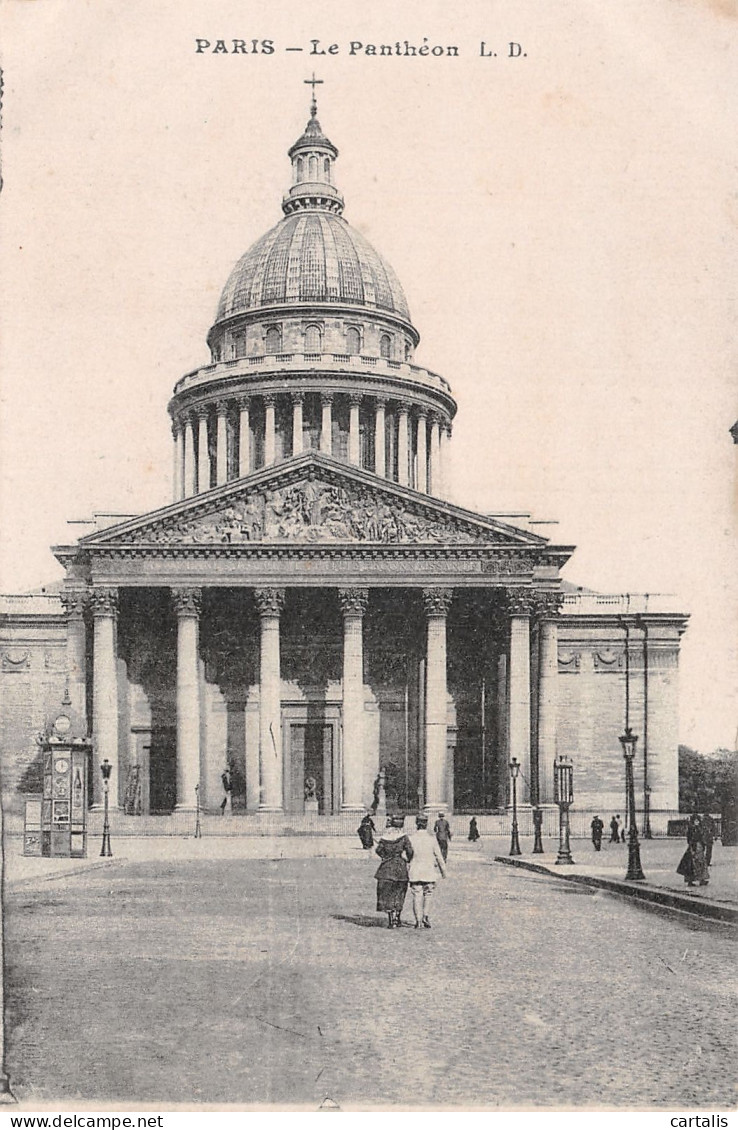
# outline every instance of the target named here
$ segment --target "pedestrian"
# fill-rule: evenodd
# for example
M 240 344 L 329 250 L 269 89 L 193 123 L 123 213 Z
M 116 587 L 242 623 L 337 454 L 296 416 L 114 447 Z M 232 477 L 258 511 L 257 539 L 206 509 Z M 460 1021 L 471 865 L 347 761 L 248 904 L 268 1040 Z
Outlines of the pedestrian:
M 602 842 L 602 837 L 604 829 L 604 823 L 597 814 L 591 822 L 591 834 L 592 840 L 595 850 L 599 852 L 601 850 Z
M 619 843 L 619 816 L 613 815 L 609 824 L 611 834 L 609 843 Z
M 388 929 L 401 927 L 401 914 L 408 888 L 408 874 L 407 863 L 413 859 L 413 849 L 409 839 L 404 833 L 404 814 L 395 812 L 388 819 L 388 826 L 382 834 L 375 849 L 382 861 L 375 874 L 377 882 L 377 910 L 388 913 Z
M 220 806 L 221 815 L 226 815 L 226 812 L 230 816 L 232 812 L 232 777 L 230 765 L 226 765 L 225 769 L 221 775 L 222 786 L 224 791 L 224 797 Z
M 376 827 L 373 822 L 371 812 L 367 812 L 360 823 L 357 832 L 362 844 L 363 850 L 369 850 L 374 844 L 374 834 L 376 834 Z
M 480 838 L 480 834 L 477 823 L 476 817 L 472 817 L 470 821 L 468 837 L 469 841 L 473 843 L 477 842 Z M 427 819 L 426 824 L 427 826 Z
M 447 860 L 450 841 L 452 837 L 450 826 L 443 812 L 439 812 L 437 821 L 434 826 L 434 831 L 444 862 Z
M 705 862 L 708 868 L 711 864 L 716 828 L 715 823 L 712 817 L 708 812 L 702 815 L 702 833 L 705 850 Z
M 412 895 L 416 930 L 423 927 L 430 930 L 429 906 L 436 882 L 437 872 L 445 879 L 447 874 L 443 857 L 437 839 L 428 832 L 428 816 L 419 813 L 416 817 L 416 831 L 408 837 L 412 850 L 412 854 L 408 869 L 409 882 Z
M 626 841 L 626 831 L 625 822 L 620 820 L 620 818 L 618 815 L 618 819 L 620 834 L 620 841 L 623 845 Z
M 682 875 L 688 886 L 705 885 L 709 884 L 709 874 L 706 857 L 702 826 L 699 815 L 695 813 L 690 818 L 687 830 L 687 848 L 680 861 L 677 868 L 677 873 Z

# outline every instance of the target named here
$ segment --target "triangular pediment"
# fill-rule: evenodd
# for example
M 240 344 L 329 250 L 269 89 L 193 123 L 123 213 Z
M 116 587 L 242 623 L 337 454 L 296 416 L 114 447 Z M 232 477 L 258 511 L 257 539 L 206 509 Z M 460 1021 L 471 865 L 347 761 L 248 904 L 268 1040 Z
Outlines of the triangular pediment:
M 493 545 L 536 548 L 547 545 L 546 539 L 438 500 L 313 451 L 275 466 L 259 470 L 249 476 L 83 538 L 79 544 L 89 548 L 109 546 L 308 545 L 332 544 L 401 545 Z

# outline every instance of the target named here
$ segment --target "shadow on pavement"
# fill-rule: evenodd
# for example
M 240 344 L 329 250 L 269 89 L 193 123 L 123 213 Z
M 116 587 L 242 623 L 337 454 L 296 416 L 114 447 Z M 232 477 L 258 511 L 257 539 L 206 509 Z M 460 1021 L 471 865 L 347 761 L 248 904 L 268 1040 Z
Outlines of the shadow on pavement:
M 386 917 L 382 919 L 365 915 L 350 915 L 334 914 L 330 916 L 335 920 L 349 923 L 358 926 L 364 927 L 387 928 L 387 924 Z

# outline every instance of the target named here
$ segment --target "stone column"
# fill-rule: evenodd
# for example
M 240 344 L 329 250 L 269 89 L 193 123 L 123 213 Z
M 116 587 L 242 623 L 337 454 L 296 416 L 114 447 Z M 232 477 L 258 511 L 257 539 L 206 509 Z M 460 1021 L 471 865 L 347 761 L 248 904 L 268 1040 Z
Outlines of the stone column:
M 86 588 L 74 589 L 69 588 L 59 594 L 66 614 L 67 645 L 66 650 L 67 686 L 76 725 L 72 736 L 86 736 L 88 732 L 87 710 L 86 647 L 86 636 L 85 613 L 89 603 L 89 593 Z
M 363 588 L 340 589 L 338 594 L 343 616 L 344 633 L 343 640 L 343 760 L 342 809 L 346 811 L 360 811 L 363 807 L 364 745 L 364 690 L 363 667 L 363 615 L 368 602 L 368 590 Z
M 451 428 L 451 424 L 447 422 L 444 427 L 441 428 L 439 450 L 439 473 L 441 492 L 439 497 L 448 498 L 448 447 L 452 432 Z
M 210 460 L 208 438 L 208 410 L 204 406 L 197 409 L 198 427 L 198 449 L 197 492 L 202 493 L 210 489 Z
M 427 415 L 425 410 L 419 410 L 417 420 L 417 476 L 415 485 L 417 490 L 424 493 L 428 493 L 427 456 Z
M 275 462 L 276 454 L 276 439 L 275 410 L 276 396 L 273 394 L 268 394 L 264 396 L 265 415 L 265 427 L 264 456 L 265 466 L 271 465 Z
M 280 631 L 280 614 L 284 604 L 285 590 L 278 588 L 255 589 L 255 599 L 260 617 L 260 708 L 259 727 L 260 811 L 283 811 L 283 796 L 281 708 Z
M 349 457 L 349 461 L 352 465 L 360 466 L 360 429 L 359 414 L 362 397 L 360 393 L 351 393 L 349 397 L 350 414 L 349 423 L 349 446 L 348 451 Z
M 220 400 L 217 404 L 216 463 L 216 483 L 219 486 L 227 482 L 228 458 L 227 410 L 227 403 Z
M 184 423 L 184 474 L 183 497 L 191 497 L 197 493 L 197 470 L 195 458 L 194 433 L 194 426 L 192 416 L 187 416 Z
M 430 426 L 430 481 L 428 485 L 428 492 L 439 498 L 443 497 L 443 493 L 440 460 L 440 445 L 441 419 L 435 414 L 431 417 Z
M 379 477 L 386 477 L 386 398 L 377 397 L 375 401 L 375 472 Z
M 172 499 L 176 502 L 182 497 L 182 429 L 179 421 L 175 420 L 172 425 L 173 449 Z
M 426 767 L 425 810 L 445 811 L 447 801 L 445 794 L 445 776 L 447 745 L 447 663 L 446 630 L 447 616 L 454 590 L 447 588 L 428 588 L 423 590 L 423 599 L 427 620 L 425 719 L 425 751 Z
M 534 799 L 541 803 L 553 803 L 553 765 L 557 752 L 558 653 L 558 626 L 557 619 L 562 601 L 560 592 L 540 594 L 537 610 L 539 617 L 539 657 L 537 763 L 532 778 L 535 791 Z
M 332 455 L 332 412 L 333 396 L 329 393 L 321 393 L 321 407 L 322 411 L 319 452 Z
M 530 618 L 533 605 L 533 594 L 528 591 L 519 594 L 511 593 L 508 600 L 509 622 L 509 651 L 508 692 L 509 706 L 508 735 L 509 757 L 517 759 L 521 768 L 518 789 L 518 799 L 523 803 L 530 803 L 531 752 L 530 638 Z
M 177 810 L 191 811 L 197 806 L 196 788 L 200 783 L 200 728 L 201 724 L 199 658 L 199 618 L 201 607 L 201 588 L 174 588 L 171 593 L 177 620 L 176 716 L 177 721 L 176 762 Z
M 303 451 L 304 446 L 303 439 L 303 411 L 304 393 L 300 392 L 296 392 L 292 394 L 293 415 L 293 435 L 292 452 L 293 456 L 300 455 Z
M 398 482 L 402 485 L 409 485 L 409 452 L 410 446 L 409 439 L 410 432 L 409 409 L 403 405 L 398 405 Z
M 250 473 L 251 451 L 250 408 L 250 402 L 248 397 L 244 397 L 239 402 L 239 477 L 243 478 Z
M 93 788 L 95 797 L 99 802 L 99 765 L 106 757 L 112 767 L 109 789 L 109 802 L 112 809 L 119 808 L 118 704 L 116 628 L 118 593 L 117 588 L 93 588 L 91 600 L 93 616 L 94 646 L 93 669 L 93 740 L 95 755 Z

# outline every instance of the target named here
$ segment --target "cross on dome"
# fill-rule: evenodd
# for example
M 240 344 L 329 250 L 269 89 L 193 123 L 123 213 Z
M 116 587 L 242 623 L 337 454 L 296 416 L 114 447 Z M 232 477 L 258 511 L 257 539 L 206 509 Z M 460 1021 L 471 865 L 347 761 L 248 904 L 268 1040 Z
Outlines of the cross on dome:
M 312 89 L 311 105 L 310 108 L 311 117 L 315 117 L 317 113 L 317 104 L 315 90 L 316 85 L 322 85 L 324 81 L 316 79 L 314 71 L 311 79 L 303 80 L 304 84 L 311 85 Z

